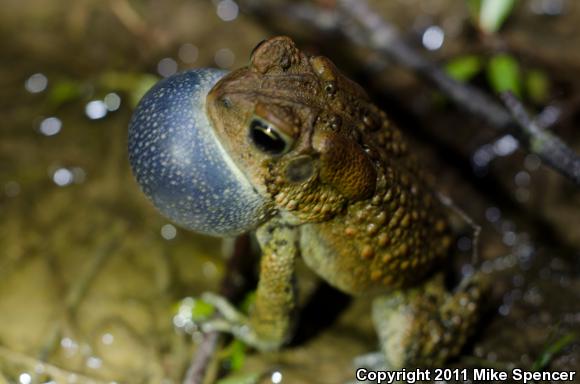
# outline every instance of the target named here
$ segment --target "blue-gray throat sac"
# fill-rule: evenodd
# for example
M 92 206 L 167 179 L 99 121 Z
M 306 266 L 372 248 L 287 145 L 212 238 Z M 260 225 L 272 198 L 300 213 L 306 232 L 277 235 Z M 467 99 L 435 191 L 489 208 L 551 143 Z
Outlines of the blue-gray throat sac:
M 265 219 L 264 200 L 235 165 L 221 145 L 206 114 L 206 96 L 215 83 L 227 73 L 218 69 L 205 68 L 182 72 L 160 81 L 142 99 L 136 109 L 130 123 L 128 140 L 129 158 L 133 172 L 142 190 L 164 216 L 180 226 L 201 233 L 218 236 L 232 236 L 253 229 Z

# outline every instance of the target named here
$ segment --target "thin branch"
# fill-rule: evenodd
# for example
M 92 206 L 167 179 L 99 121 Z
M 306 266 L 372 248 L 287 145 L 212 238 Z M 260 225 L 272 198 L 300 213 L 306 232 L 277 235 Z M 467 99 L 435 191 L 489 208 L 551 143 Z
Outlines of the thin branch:
M 538 125 L 536 120 L 530 117 L 522 103 L 510 92 L 506 92 L 501 95 L 502 99 L 520 128 L 520 132 L 525 139 L 531 152 L 536 154 L 552 167 L 559 170 L 577 184 L 580 184 L 580 160 L 576 154 L 560 139 L 548 130 L 542 129 Z
M 204 334 L 203 339 L 196 350 L 196 354 L 192 360 L 184 378 L 183 384 L 203 384 L 207 369 L 218 347 L 220 336 L 217 331 L 213 331 Z
M 436 87 L 458 106 L 474 116 L 483 120 L 496 129 L 510 131 L 528 152 L 536 154 L 543 162 L 578 185 L 580 185 L 580 176 L 577 169 L 580 162 L 580 157 L 563 141 L 554 134 L 543 131 L 527 132 L 497 100 L 475 87 L 452 79 L 438 66 L 426 58 L 401 38 L 396 27 L 382 19 L 377 12 L 373 11 L 364 0 L 339 0 L 337 10 L 319 7 L 303 3 L 285 3 L 274 5 L 266 3 L 246 0 L 244 4 L 247 11 L 264 17 L 269 13 L 277 14 L 315 28 L 326 33 L 341 34 L 350 40 L 354 45 L 369 48 L 386 59 L 395 61 Z
M 244 260 L 248 258 L 250 252 L 250 238 L 248 234 L 242 235 L 235 239 L 231 256 L 229 257 L 226 269 L 226 273 L 222 280 L 220 288 L 220 294 L 231 301 L 235 300 L 240 295 L 243 290 L 243 284 L 239 284 L 240 280 L 240 275 L 244 276 L 242 270 L 245 264 Z M 205 376 L 212 361 L 221 339 L 219 331 L 212 331 L 204 334 L 203 339 L 197 348 L 195 356 L 193 357 L 183 380 L 183 384 L 200 384 L 204 383 Z

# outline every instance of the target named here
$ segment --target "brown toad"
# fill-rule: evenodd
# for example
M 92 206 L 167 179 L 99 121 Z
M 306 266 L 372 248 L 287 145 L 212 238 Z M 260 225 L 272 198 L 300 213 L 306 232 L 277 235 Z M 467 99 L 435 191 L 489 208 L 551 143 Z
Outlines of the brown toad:
M 369 99 L 363 89 L 340 73 L 327 57 L 307 56 L 287 37 L 276 37 L 261 43 L 253 52 L 248 66 L 229 73 L 213 76 L 211 86 L 219 78 L 205 100 L 205 111 L 211 127 L 209 135 L 219 143 L 212 151 L 226 159 L 219 163 L 203 164 L 188 178 L 182 178 L 184 169 L 166 171 L 167 164 L 178 166 L 188 160 L 190 133 L 189 118 L 202 125 L 204 117 L 195 112 L 176 123 L 173 116 L 196 102 L 195 96 L 180 108 L 174 106 L 183 88 L 204 95 L 196 79 L 190 88 L 185 80 L 173 81 L 155 88 L 138 109 L 130 130 L 131 163 L 144 190 L 164 213 L 182 225 L 208 233 L 230 234 L 254 228 L 263 253 L 255 303 L 248 317 L 240 314 L 224 300 L 214 295 L 204 296 L 221 310 L 224 319 L 207 323 L 205 328 L 227 331 L 260 350 L 278 349 L 291 335 L 296 296 L 293 285 L 295 260 L 301 256 L 307 265 L 334 287 L 351 295 L 374 294 L 373 316 L 387 367 L 435 366 L 459 352 L 475 321 L 480 293 L 476 278 L 466 279 L 452 294 L 446 290 L 439 267 L 445 264 L 451 240 L 443 207 L 433 192 L 421 167 L 410 153 L 399 131 Z M 233 184 L 215 187 L 221 170 L 227 168 Z M 165 136 L 175 134 L 175 129 L 187 129 L 186 135 L 166 145 Z M 172 121 L 160 128 L 152 122 L 160 116 Z M 155 148 L 155 161 L 146 156 L 148 146 Z M 206 144 L 202 144 L 193 156 L 201 156 Z M 188 183 L 196 184 L 196 192 L 190 192 Z M 170 149 L 158 155 L 160 145 Z

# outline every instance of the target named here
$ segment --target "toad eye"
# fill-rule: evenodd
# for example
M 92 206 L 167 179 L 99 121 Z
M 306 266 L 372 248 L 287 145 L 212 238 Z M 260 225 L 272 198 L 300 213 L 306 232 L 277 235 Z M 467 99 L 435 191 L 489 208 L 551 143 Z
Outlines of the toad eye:
M 281 155 L 286 153 L 291 149 L 294 139 L 281 132 L 272 124 L 264 120 L 257 118 L 253 118 L 250 123 L 249 130 L 249 135 L 250 139 L 257 149 L 265 153 L 272 155 Z

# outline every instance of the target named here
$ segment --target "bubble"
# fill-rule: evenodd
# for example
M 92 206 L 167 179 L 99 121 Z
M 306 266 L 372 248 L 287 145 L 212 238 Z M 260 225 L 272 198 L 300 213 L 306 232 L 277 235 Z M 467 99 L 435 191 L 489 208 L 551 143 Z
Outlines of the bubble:
M 110 333 L 104 333 L 101 338 L 101 342 L 105 345 L 111 345 L 114 341 L 114 336 Z
M 534 171 L 538 170 L 541 165 L 541 161 L 539 157 L 537 155 L 533 154 L 528 154 L 525 158 L 524 163 L 524 167 L 529 171 Z
M 501 217 L 501 211 L 496 207 L 490 207 L 486 209 L 485 214 L 486 219 L 490 222 L 497 222 Z
M 519 144 L 518 142 L 512 135 L 508 134 L 503 136 L 494 143 L 493 146 L 494 151 L 497 156 L 506 156 L 511 154 L 518 148 Z
M 520 171 L 515 175 L 514 180 L 515 184 L 520 187 L 525 187 L 529 185 L 530 183 L 530 175 L 528 172 L 524 171 Z
M 472 161 L 474 165 L 480 168 L 487 167 L 489 163 L 494 157 L 493 151 L 490 145 L 484 145 L 476 150 L 472 157 Z
M 62 124 L 61 120 L 55 117 L 49 117 L 41 121 L 40 127 L 39 129 L 42 134 L 46 136 L 52 136 L 57 134 L 61 131 Z
M 74 180 L 73 174 L 69 169 L 63 168 L 59 168 L 53 173 L 53 177 L 52 178 L 54 183 L 59 186 L 66 186 L 71 184 Z
M 180 47 L 178 52 L 178 56 L 184 63 L 188 63 L 189 64 L 194 62 L 198 59 L 199 51 L 197 47 L 190 43 L 185 43 Z
M 239 8 L 236 2 L 232 0 L 223 0 L 218 3 L 217 8 L 217 13 L 218 17 L 224 21 L 228 22 L 236 19 L 239 13 Z
M 164 239 L 168 240 L 171 240 L 175 238 L 177 234 L 177 230 L 175 226 L 171 224 L 166 224 L 162 226 L 161 231 L 161 235 Z
M 235 59 L 235 55 L 230 49 L 226 48 L 223 48 L 218 50 L 215 54 L 214 59 L 215 63 L 221 68 L 226 69 L 231 67 L 234 63 Z
M 174 59 L 170 58 L 163 58 L 158 62 L 157 69 L 158 72 L 161 76 L 166 77 L 170 76 L 176 73 L 178 68 L 177 62 Z
M 273 384 L 278 384 L 282 382 L 282 380 L 283 376 L 281 372 L 277 371 L 274 371 L 271 376 L 271 380 Z
M 503 233 L 503 243 L 508 246 L 513 246 L 515 245 L 517 240 L 517 236 L 515 232 L 510 231 Z
M 25 88 L 28 92 L 33 93 L 37 93 L 41 92 L 45 90 L 48 84 L 47 78 L 44 74 L 40 73 L 35 73 L 28 78 L 25 82 Z
M 106 116 L 107 112 L 107 106 L 103 101 L 99 100 L 93 100 L 86 104 L 85 109 L 85 113 L 89 118 L 93 120 L 100 119 Z
M 84 169 L 80 167 L 73 167 L 71 170 L 71 171 L 73 175 L 74 182 L 77 184 L 80 184 L 84 182 L 86 178 L 86 173 Z
M 535 13 L 540 15 L 555 16 L 561 15 L 563 13 L 565 5 L 565 0 L 535 0 L 530 3 L 531 10 Z
M 92 356 L 88 358 L 86 362 L 87 367 L 91 368 L 92 369 L 97 369 L 101 367 L 102 365 L 102 361 L 101 359 L 97 357 Z
M 103 101 L 108 111 L 114 111 L 118 110 L 121 104 L 121 99 L 119 95 L 115 93 L 109 93 L 104 97 Z
M 19 383 L 22 384 L 29 384 L 32 382 L 32 378 L 30 374 L 27 373 L 23 373 L 19 375 Z
M 444 41 L 445 35 L 444 31 L 438 26 L 431 26 L 425 30 L 422 36 L 422 43 L 425 48 L 432 51 L 440 49 L 442 46 Z
M 498 311 L 502 316 L 506 316 L 509 315 L 510 311 L 510 306 L 506 304 L 502 304 L 499 308 Z

